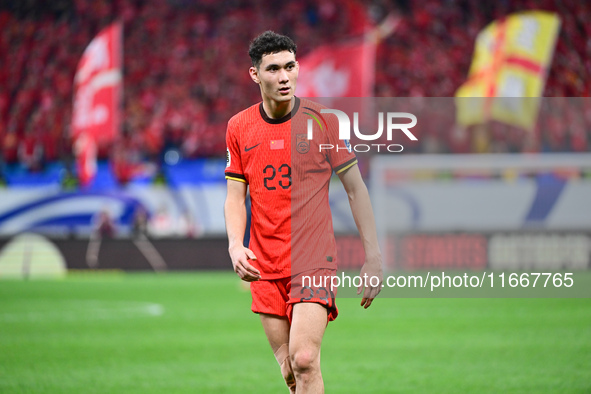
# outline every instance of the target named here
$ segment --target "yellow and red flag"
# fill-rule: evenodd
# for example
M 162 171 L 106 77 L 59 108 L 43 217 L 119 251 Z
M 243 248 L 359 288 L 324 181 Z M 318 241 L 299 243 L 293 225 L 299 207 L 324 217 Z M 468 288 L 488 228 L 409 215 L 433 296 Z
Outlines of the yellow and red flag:
M 467 125 L 480 124 L 492 119 L 526 129 L 532 129 L 536 121 L 539 104 L 539 98 L 543 93 L 547 72 L 551 63 L 560 27 L 560 20 L 556 14 L 543 11 L 527 11 L 510 15 L 503 19 L 491 23 L 480 32 L 476 40 L 475 51 L 467 81 L 456 91 L 457 118 L 458 124 Z M 489 99 L 469 99 L 475 97 L 485 97 Z

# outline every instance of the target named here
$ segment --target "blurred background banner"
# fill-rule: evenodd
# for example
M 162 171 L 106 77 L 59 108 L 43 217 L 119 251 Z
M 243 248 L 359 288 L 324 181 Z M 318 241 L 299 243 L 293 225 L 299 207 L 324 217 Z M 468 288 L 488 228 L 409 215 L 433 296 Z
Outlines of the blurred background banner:
M 84 52 L 79 62 L 74 79 L 74 92 L 72 122 L 72 136 L 75 142 L 75 153 L 77 158 L 80 181 L 83 185 L 87 185 L 92 179 L 96 172 L 96 143 L 106 144 L 112 143 L 119 132 L 120 124 L 120 100 L 123 88 L 122 67 L 122 23 L 116 22 L 102 30 L 90 43 Z
M 507 102 L 504 98 L 540 97 L 544 89 L 547 73 L 551 63 L 560 27 L 560 18 L 555 14 L 542 11 L 528 11 L 510 15 L 497 21 L 491 23 L 479 33 L 476 39 L 474 54 L 467 81 L 459 87 L 455 97 L 489 97 L 489 100 L 483 101 L 458 100 L 458 122 L 463 125 L 470 125 L 482 123 L 492 119 L 527 129 L 533 129 L 537 117 L 538 105 L 537 100 L 527 100 L 525 105 L 515 105 L 520 103 L 517 99 Z

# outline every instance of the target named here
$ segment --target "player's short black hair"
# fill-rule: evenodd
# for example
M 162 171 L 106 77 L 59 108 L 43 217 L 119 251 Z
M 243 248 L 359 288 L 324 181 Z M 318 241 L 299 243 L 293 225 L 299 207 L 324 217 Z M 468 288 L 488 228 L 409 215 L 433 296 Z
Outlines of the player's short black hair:
M 249 55 L 252 61 L 253 66 L 259 68 L 263 55 L 278 53 L 286 50 L 293 53 L 295 56 L 297 47 L 294 41 L 290 38 L 286 36 L 278 34 L 272 31 L 265 31 L 265 32 L 256 37 L 251 43 L 249 49 Z

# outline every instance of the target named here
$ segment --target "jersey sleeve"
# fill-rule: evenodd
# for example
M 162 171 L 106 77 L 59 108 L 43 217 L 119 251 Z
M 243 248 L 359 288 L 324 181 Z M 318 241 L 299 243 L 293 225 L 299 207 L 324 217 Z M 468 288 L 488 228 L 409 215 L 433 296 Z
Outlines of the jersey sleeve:
M 353 151 L 352 146 L 349 140 L 339 140 L 339 126 L 336 116 L 332 115 L 333 116 L 325 116 L 328 126 L 327 137 L 329 141 L 328 143 L 334 147 L 333 149 L 327 150 L 327 158 L 330 163 L 333 170 L 336 174 L 340 174 L 353 166 L 357 163 L 357 159 Z
M 240 155 L 240 148 L 238 140 L 237 130 L 231 120 L 228 124 L 226 135 L 226 143 L 227 147 L 226 156 L 226 161 L 225 178 L 236 181 L 247 183 L 243 170 Z

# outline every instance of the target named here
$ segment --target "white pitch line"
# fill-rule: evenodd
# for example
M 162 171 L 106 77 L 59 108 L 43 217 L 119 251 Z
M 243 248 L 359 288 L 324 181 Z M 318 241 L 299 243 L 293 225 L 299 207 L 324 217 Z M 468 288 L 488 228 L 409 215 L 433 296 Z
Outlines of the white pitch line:
M 27 306 L 34 306 L 39 309 L 39 304 L 33 302 L 25 304 L 20 311 L 14 312 L 0 312 L 0 322 L 18 322 L 27 321 L 32 322 L 55 321 L 69 321 L 102 320 L 127 318 L 150 317 L 158 317 L 164 314 L 164 307 L 160 304 L 154 303 L 115 301 L 101 301 L 91 300 L 89 301 L 72 301 L 64 302 L 56 301 L 50 304 L 45 302 L 47 308 L 52 308 L 52 310 L 28 310 Z

